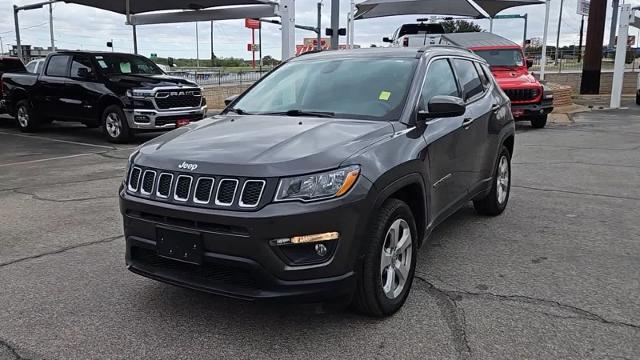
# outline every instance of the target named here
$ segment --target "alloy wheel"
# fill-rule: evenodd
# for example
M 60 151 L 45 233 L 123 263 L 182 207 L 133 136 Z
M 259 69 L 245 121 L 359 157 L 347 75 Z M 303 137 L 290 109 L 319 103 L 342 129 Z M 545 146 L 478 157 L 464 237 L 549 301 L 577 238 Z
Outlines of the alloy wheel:
M 29 115 L 28 111 L 25 106 L 20 106 L 17 111 L 17 117 L 19 124 L 22 128 L 27 128 L 29 125 Z
M 122 125 L 121 120 L 118 115 L 118 114 L 111 112 L 106 116 L 105 123 L 105 128 L 110 137 L 117 138 L 121 133 L 122 129 Z
M 503 204 L 507 197 L 509 190 L 509 165 L 507 157 L 503 155 L 500 159 L 498 167 L 498 173 L 496 179 L 497 199 L 499 204 Z
M 407 282 L 411 266 L 412 256 L 412 237 L 410 228 L 407 222 L 403 219 L 396 219 L 391 225 L 387 231 L 382 249 L 380 264 L 380 272 L 382 288 L 386 297 L 390 299 L 395 299 L 401 294 Z

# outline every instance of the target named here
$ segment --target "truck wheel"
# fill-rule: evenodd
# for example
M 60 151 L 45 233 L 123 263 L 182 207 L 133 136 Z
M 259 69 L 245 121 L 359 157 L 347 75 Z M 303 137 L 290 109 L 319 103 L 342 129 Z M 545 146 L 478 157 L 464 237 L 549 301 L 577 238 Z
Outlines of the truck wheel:
M 16 106 L 16 119 L 20 130 L 24 132 L 34 132 L 39 128 L 40 124 L 40 120 L 34 113 L 27 99 L 18 102 Z
M 543 128 L 546 126 L 548 115 L 546 114 L 538 116 L 537 116 L 531 119 L 531 124 L 533 128 Z
M 103 131 L 108 141 L 115 143 L 122 143 L 128 141 L 131 137 L 131 132 L 125 115 L 121 108 L 117 105 L 111 105 L 106 107 L 102 115 L 101 122 L 103 129 Z
M 509 151 L 505 146 L 503 146 L 499 155 L 496 167 L 494 171 L 495 176 L 492 182 L 492 187 L 490 193 L 482 199 L 474 200 L 473 202 L 475 210 L 480 214 L 494 216 L 501 214 L 506 207 L 509 198 L 511 178 L 511 159 Z
M 639 105 L 640 105 L 640 92 L 639 90 L 636 94 L 636 104 Z
M 407 297 L 411 287 L 414 275 L 417 251 L 417 234 L 415 222 L 410 208 L 403 201 L 396 199 L 389 199 L 382 206 L 372 220 L 366 239 L 366 253 L 361 267 L 357 274 L 357 285 L 352 304 L 355 310 L 366 315 L 380 317 L 391 315 L 401 308 Z

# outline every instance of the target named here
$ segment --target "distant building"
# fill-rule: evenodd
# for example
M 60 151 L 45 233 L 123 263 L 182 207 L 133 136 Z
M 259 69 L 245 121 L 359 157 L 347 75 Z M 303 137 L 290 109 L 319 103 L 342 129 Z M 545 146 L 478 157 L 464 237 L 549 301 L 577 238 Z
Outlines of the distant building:
M 63 50 L 61 49 L 53 49 L 50 47 L 46 48 L 40 47 L 33 47 L 30 45 L 21 45 L 22 50 L 23 60 L 26 63 L 34 59 L 46 57 L 49 54 L 58 50 Z M 17 46 L 12 44 L 12 48 L 8 51 L 10 56 L 18 56 Z

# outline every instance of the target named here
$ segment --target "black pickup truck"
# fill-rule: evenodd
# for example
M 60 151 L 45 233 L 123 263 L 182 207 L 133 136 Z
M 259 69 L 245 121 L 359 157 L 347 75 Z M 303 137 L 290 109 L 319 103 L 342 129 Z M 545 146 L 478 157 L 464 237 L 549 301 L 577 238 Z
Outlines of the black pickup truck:
M 13 57 L 9 57 L 0 55 L 0 79 L 4 73 L 9 72 L 26 72 L 25 66 L 19 58 Z M 3 100 L 2 91 L 2 85 L 0 80 L 0 114 L 5 112 L 6 108 Z
M 125 53 L 65 51 L 52 54 L 47 57 L 43 69 L 39 74 L 21 73 L 7 73 L 2 75 L 3 100 L 9 113 L 15 116 L 22 131 L 29 132 L 37 130 L 40 125 L 53 120 L 70 121 L 79 121 L 90 127 L 102 127 L 106 138 L 112 142 L 123 142 L 128 140 L 133 133 L 140 131 L 154 131 L 170 129 L 205 118 L 207 107 L 201 88 L 196 84 L 181 78 L 170 77 L 151 61 L 144 57 Z

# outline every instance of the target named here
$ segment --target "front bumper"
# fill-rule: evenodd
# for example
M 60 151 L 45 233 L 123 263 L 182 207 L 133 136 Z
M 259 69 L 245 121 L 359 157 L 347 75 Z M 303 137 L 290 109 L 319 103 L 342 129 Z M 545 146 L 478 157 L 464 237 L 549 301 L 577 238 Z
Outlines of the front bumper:
M 257 211 L 236 211 L 196 208 L 150 200 L 133 196 L 120 189 L 120 207 L 123 219 L 126 242 L 126 262 L 129 270 L 140 275 L 164 282 L 220 295 L 250 300 L 287 299 L 306 302 L 322 301 L 351 294 L 355 286 L 355 269 L 360 256 L 361 241 L 374 197 L 371 183 L 361 177 L 349 194 L 341 198 L 313 203 L 287 202 L 270 204 Z M 188 264 L 158 256 L 156 248 L 156 232 L 159 227 L 198 232 L 203 240 L 203 265 Z M 322 261 L 303 265 L 292 265 L 280 246 L 274 244 L 274 239 L 325 232 L 339 231 L 340 237 Z
M 530 104 L 514 104 L 512 103 L 511 107 L 513 116 L 516 121 L 521 120 L 527 120 L 534 116 L 539 116 L 551 113 L 554 109 L 553 104 L 553 99 L 543 99 L 540 103 Z
M 207 106 L 205 105 L 198 108 L 194 108 L 177 110 L 170 110 L 164 111 L 152 109 L 125 109 L 125 114 L 127 118 L 128 124 L 131 129 L 144 130 L 159 130 L 172 129 L 176 127 L 176 122 L 182 119 L 186 119 L 193 122 L 203 119 L 206 115 L 207 111 Z

